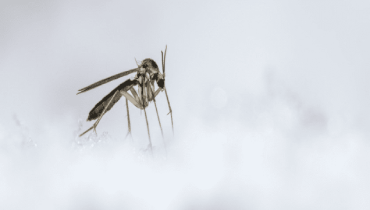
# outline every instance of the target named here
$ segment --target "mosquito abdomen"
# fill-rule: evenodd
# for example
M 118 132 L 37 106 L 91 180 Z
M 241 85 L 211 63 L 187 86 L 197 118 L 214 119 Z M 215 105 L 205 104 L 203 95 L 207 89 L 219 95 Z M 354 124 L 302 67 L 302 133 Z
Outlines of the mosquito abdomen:
M 100 116 L 103 112 L 105 108 L 113 96 L 115 92 L 120 90 L 123 89 L 129 89 L 133 86 L 137 84 L 137 81 L 128 79 L 113 90 L 100 101 L 98 102 L 90 112 L 87 121 L 89 121 L 94 120 L 100 117 Z M 106 111 L 106 112 L 110 110 L 116 102 L 120 99 L 122 95 L 120 94 L 116 94 Z

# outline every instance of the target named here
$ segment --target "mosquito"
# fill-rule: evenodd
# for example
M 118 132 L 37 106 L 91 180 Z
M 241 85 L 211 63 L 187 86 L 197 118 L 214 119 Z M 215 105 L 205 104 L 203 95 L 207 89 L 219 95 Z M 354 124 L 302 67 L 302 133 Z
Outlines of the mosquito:
M 93 129 L 96 134 L 96 128 L 104 114 L 110 110 L 119 99 L 123 96 L 126 98 L 126 105 L 128 125 L 128 131 L 127 135 L 131 134 L 131 126 L 129 112 L 128 101 L 138 108 L 144 110 L 149 140 L 149 146 L 152 150 L 152 145 L 150 136 L 148 120 L 145 108 L 149 106 L 149 102 L 153 101 L 154 103 L 161 131 L 163 138 L 163 132 L 159 117 L 155 97 L 164 90 L 165 92 L 169 108 L 169 113 L 171 116 L 172 132 L 173 130 L 173 123 L 172 112 L 166 88 L 165 87 L 165 62 L 167 49 L 167 45 L 164 54 L 161 50 L 162 64 L 163 75 L 159 70 L 157 63 L 152 59 L 148 58 L 143 60 L 137 68 L 122 72 L 97 82 L 79 90 L 77 94 L 83 93 L 114 80 L 136 72 L 136 76 L 132 79 L 128 79 L 114 89 L 100 101 L 98 102 L 90 112 L 86 121 L 96 120 L 92 127 L 79 135 L 82 136 Z M 159 87 L 155 90 L 154 82 Z M 133 88 L 137 86 L 137 91 Z

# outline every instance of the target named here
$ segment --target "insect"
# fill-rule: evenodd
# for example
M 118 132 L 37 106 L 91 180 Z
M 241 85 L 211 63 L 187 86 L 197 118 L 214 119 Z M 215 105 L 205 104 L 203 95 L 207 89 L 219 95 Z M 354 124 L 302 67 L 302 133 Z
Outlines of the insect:
M 159 70 L 157 63 L 153 60 L 149 58 L 143 60 L 141 64 L 136 68 L 126 71 L 120 73 L 99 81 L 84 88 L 80 89 L 77 95 L 85 92 L 116 79 L 128 75 L 132 73 L 136 73 L 136 76 L 132 79 L 128 79 L 114 89 L 100 101 L 98 102 L 90 112 L 86 121 L 96 120 L 92 127 L 91 127 L 80 135 L 81 136 L 93 129 L 96 133 L 96 128 L 104 114 L 111 109 L 123 95 L 126 99 L 126 104 L 128 124 L 128 131 L 127 135 L 131 133 L 131 128 L 128 104 L 128 100 L 139 109 L 144 110 L 149 138 L 149 147 L 152 148 L 150 136 L 148 120 L 145 108 L 150 104 L 148 103 L 152 101 L 154 102 L 159 123 L 163 138 L 163 132 L 159 117 L 155 98 L 163 89 L 165 92 L 169 108 L 169 114 L 171 113 L 172 132 L 173 130 L 173 124 L 172 111 L 168 97 L 167 91 L 165 85 L 165 63 L 167 47 L 166 45 L 165 53 L 161 52 L 162 58 L 162 65 L 163 75 Z M 156 83 L 158 87 L 156 91 L 154 83 Z M 137 86 L 137 91 L 133 88 Z

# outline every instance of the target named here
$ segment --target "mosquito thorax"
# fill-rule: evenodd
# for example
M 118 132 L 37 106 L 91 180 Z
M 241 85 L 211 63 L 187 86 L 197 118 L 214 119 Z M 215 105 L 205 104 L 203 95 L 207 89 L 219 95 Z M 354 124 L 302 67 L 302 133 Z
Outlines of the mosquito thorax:
M 143 80 L 144 78 L 140 76 L 140 78 L 139 76 L 137 80 L 141 86 L 142 83 L 143 85 Z
M 155 61 L 149 58 L 142 60 L 142 62 L 141 67 L 146 69 L 146 72 L 150 75 L 154 73 L 160 72 L 159 71 L 158 66 Z
M 147 69 L 147 68 L 154 69 L 158 69 L 158 66 L 155 61 L 149 58 L 147 58 L 143 60 L 141 66 Z
M 164 78 L 162 74 L 160 72 L 158 66 L 155 61 L 149 58 L 147 58 L 143 60 L 139 68 L 140 69 L 138 73 L 138 75 L 143 75 L 145 78 L 146 72 L 149 76 L 150 80 L 155 80 L 160 88 L 164 88 Z M 139 82 L 141 83 L 140 80 Z

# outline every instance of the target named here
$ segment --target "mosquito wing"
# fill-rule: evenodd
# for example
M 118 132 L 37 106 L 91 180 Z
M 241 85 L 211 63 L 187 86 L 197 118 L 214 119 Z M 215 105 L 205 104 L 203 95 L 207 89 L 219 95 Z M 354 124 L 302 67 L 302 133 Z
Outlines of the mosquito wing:
M 99 81 L 86 87 L 79 90 L 78 91 L 77 95 L 84 92 L 88 91 L 99 86 L 109 82 L 111 81 L 119 78 L 130 74 L 136 72 L 140 70 L 138 68 L 134 68 L 136 69 L 133 69 L 126 71 L 120 73 L 107 78 Z

